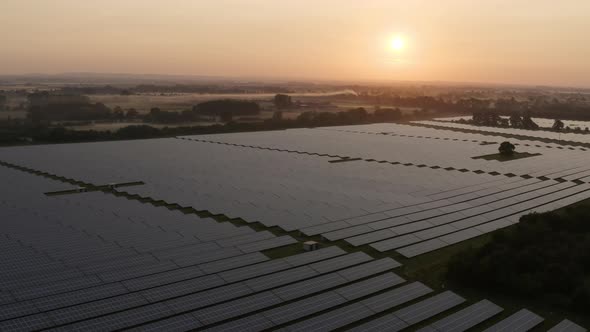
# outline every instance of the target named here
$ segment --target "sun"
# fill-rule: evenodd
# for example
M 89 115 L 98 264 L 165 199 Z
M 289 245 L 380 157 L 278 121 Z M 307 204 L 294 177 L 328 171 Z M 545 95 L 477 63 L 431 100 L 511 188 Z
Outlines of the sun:
M 395 36 L 391 41 L 391 48 L 395 51 L 401 51 L 405 46 L 405 42 L 403 38 L 399 36 Z

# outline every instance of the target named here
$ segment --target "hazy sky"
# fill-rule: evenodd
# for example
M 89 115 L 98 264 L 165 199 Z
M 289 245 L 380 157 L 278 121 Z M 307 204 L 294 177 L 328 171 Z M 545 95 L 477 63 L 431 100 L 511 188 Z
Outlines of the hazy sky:
M 349 80 L 356 79 L 497 82 L 590 86 L 590 0 L 259 0 L 0 0 L 0 74 L 33 73 L 86 72 L 172 74 L 260 77 L 279 77 Z M 405 40 L 405 48 L 399 51 L 390 49 L 391 39 L 398 34 Z

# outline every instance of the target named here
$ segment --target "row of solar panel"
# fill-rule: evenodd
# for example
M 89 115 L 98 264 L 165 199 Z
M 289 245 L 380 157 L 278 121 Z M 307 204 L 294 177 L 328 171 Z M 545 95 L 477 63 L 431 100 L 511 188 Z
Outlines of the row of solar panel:
M 435 241 L 441 246 L 455 243 L 516 222 L 519 216 L 528 212 L 533 208 L 537 211 L 543 211 L 567 205 L 574 199 L 580 200 L 589 196 L 587 185 L 575 185 L 571 183 L 560 183 L 552 181 L 542 181 L 535 179 L 521 180 L 503 185 L 495 183 L 493 187 L 479 186 L 478 190 L 455 196 L 455 192 L 447 192 L 451 199 L 441 196 L 434 202 L 401 208 L 330 223 L 302 230 L 306 235 L 314 235 L 324 231 L 323 236 L 330 240 L 346 239 L 350 244 L 357 246 L 373 243 L 373 247 L 381 251 L 392 250 L 433 238 L 442 237 L 443 241 Z
M 372 261 L 365 254 L 338 257 L 306 266 L 308 273 L 297 272 L 289 266 L 294 276 L 287 277 L 290 273 L 276 274 L 279 268 L 268 265 L 270 269 L 259 266 L 247 267 L 252 273 L 247 273 L 243 269 L 231 270 L 226 278 L 235 278 L 229 285 L 222 286 L 212 278 L 205 282 L 201 277 L 199 283 L 187 284 L 174 284 L 174 288 L 168 288 L 165 292 L 154 292 L 153 288 L 145 292 L 128 294 L 54 310 L 21 318 L 5 321 L 0 326 L 9 327 L 18 327 L 23 320 L 34 321 L 50 321 L 56 324 L 64 324 L 82 319 L 86 321 L 73 326 L 90 326 L 99 322 L 116 322 L 119 315 L 129 315 L 133 312 L 140 312 L 154 308 L 160 308 L 163 302 L 168 310 L 160 311 L 159 315 L 180 313 L 247 295 L 257 299 L 263 295 L 255 295 L 255 291 L 264 291 L 257 294 L 266 294 L 265 289 L 276 288 L 273 296 L 284 298 L 296 298 L 306 295 L 306 292 L 328 288 L 388 270 L 400 265 L 389 259 Z M 305 264 L 326 256 L 326 251 L 294 256 L 291 261 Z M 369 283 L 365 282 L 359 286 L 349 287 L 339 295 L 348 298 L 355 298 L 355 292 L 362 292 L 362 289 L 370 289 Z M 388 273 L 387 277 L 381 276 L 373 283 L 374 287 L 381 287 L 385 280 L 396 283 L 401 282 L 400 278 Z M 113 315 L 87 320 L 91 318 L 113 312 Z M 325 249 L 332 254 L 342 254 L 334 250 Z M 146 305 L 144 298 L 148 298 L 152 304 Z M 179 292 L 194 292 L 181 296 Z M 350 268 L 349 267 L 361 263 L 361 266 Z M 316 277 L 318 273 L 322 274 L 324 278 Z M 169 292 L 175 288 L 178 292 Z M 128 321 L 119 324 L 130 324 Z M 220 309 L 220 313 L 227 312 Z
M 273 188 L 283 188 L 283 190 L 265 188 L 264 191 L 273 194 L 260 196 L 257 200 L 249 199 L 244 203 L 235 202 L 246 197 L 253 197 L 252 192 L 243 191 L 257 184 L 264 183 L 265 187 L 269 181 L 265 181 L 259 177 L 244 176 L 243 179 L 237 179 L 233 176 L 224 181 L 216 177 L 215 179 L 220 181 L 209 181 L 209 183 L 214 185 L 208 185 L 204 191 L 207 195 L 203 195 L 194 196 L 185 190 L 179 190 L 179 188 L 190 186 L 190 182 L 183 184 L 184 181 L 194 179 L 195 169 L 186 167 L 177 172 L 173 173 L 184 175 L 178 177 L 178 186 L 175 181 L 168 193 L 161 187 L 156 188 L 161 196 L 166 196 L 167 201 L 180 203 L 193 206 L 198 209 L 207 209 L 217 213 L 224 213 L 230 216 L 243 217 L 249 220 L 255 221 L 261 218 L 270 223 L 280 221 L 286 229 L 297 229 L 298 225 L 306 222 L 313 223 L 320 223 L 327 218 L 332 220 L 353 214 L 359 214 L 355 210 L 349 211 L 350 207 L 358 206 L 362 203 L 361 209 L 374 209 L 379 207 L 371 205 L 370 206 L 364 205 L 365 199 L 352 199 L 349 205 L 345 198 L 347 197 L 335 197 L 326 204 L 314 204 L 313 201 L 325 199 L 330 192 L 336 192 L 336 190 L 325 190 L 317 193 L 319 195 L 313 195 L 314 191 L 306 180 L 306 187 L 302 187 L 301 193 L 297 193 L 297 188 L 290 183 L 288 188 L 279 186 Z M 258 170 L 265 165 L 258 165 L 262 159 L 269 159 L 269 151 L 261 154 L 264 158 L 256 158 L 258 162 L 250 161 L 252 157 L 246 157 L 247 154 L 241 154 L 233 149 L 230 153 L 226 153 L 218 147 L 207 147 L 199 146 L 199 150 L 205 150 L 202 152 L 210 155 L 209 151 L 213 152 L 213 155 L 228 155 L 237 154 L 236 159 L 240 160 L 239 164 L 244 166 L 240 167 L 240 171 L 244 172 L 244 168 L 254 167 Z M 460 182 L 454 179 L 451 181 L 445 180 L 448 176 L 439 176 L 434 170 L 426 171 L 419 171 L 417 168 L 418 173 L 401 178 L 411 178 L 413 183 L 423 182 L 430 182 L 427 189 L 433 190 L 433 186 L 442 187 L 447 187 L 454 182 Z M 161 178 L 159 175 L 141 168 L 133 172 L 134 176 L 139 175 L 149 180 L 148 183 L 162 183 Z M 381 201 L 386 201 L 400 202 L 403 206 L 407 197 L 398 197 L 400 192 L 404 192 L 415 191 L 416 188 L 408 188 L 405 190 L 397 191 L 395 195 Z M 366 195 L 370 195 L 371 192 L 375 192 L 375 183 L 371 183 L 370 187 L 358 181 L 354 182 L 355 194 L 359 192 L 362 188 L 367 187 Z M 206 161 L 203 166 L 198 168 L 198 174 L 197 179 L 208 178 L 203 175 L 211 176 L 211 172 L 207 173 L 205 168 L 220 170 L 216 167 L 206 164 L 210 161 Z M 155 145 L 170 146 L 169 150 L 174 151 L 173 146 L 185 149 L 191 148 L 181 143 L 170 142 L 162 140 L 166 142 L 159 142 Z M 318 179 L 325 178 L 327 173 L 333 174 L 333 167 L 328 169 L 329 165 L 324 165 L 325 171 L 322 171 L 321 177 L 315 176 L 312 182 L 317 183 Z M 289 213 L 271 213 L 272 209 L 268 209 L 268 205 L 277 207 L 286 206 Z M 306 158 L 294 158 L 281 156 L 277 159 L 287 159 L 290 163 L 296 160 L 301 163 Z M 311 200 L 291 200 L 288 195 L 315 198 Z M 139 142 L 129 143 L 134 148 L 144 149 Z M 412 173 L 412 170 L 402 170 L 394 169 L 394 172 Z M 344 178 L 340 178 L 334 183 L 341 184 L 348 180 Z M 127 172 L 127 169 L 120 170 L 120 164 L 111 166 L 116 167 L 119 172 Z M 304 211 L 313 216 L 311 220 L 299 211 Z M 457 176 L 464 182 L 467 177 L 464 173 Z M 231 158 L 227 160 L 219 160 L 226 164 L 233 164 Z M 371 172 L 364 171 L 365 174 L 375 174 L 375 167 L 371 167 Z M 202 181 L 194 183 L 194 187 L 202 187 Z M 303 131 L 294 133 L 300 135 L 307 134 L 310 131 Z M 317 163 L 313 163 L 314 170 L 321 164 Z M 228 183 L 227 188 L 220 186 L 224 182 Z M 217 188 L 222 188 L 218 195 L 215 194 Z M 243 185 L 238 184 L 241 180 L 248 182 Z M 140 190 L 141 187 L 135 187 L 128 190 Z M 302 201 L 303 204 L 286 205 Z M 429 172 L 438 176 L 428 177 Z M 370 198 L 370 202 L 378 202 L 374 198 Z M 300 183 L 304 179 L 298 178 L 296 182 Z M 143 165 L 149 163 L 135 163 L 135 165 Z M 228 177 L 228 174 L 223 173 L 221 177 Z M 474 180 L 481 176 L 473 175 Z M 384 192 L 379 188 L 381 197 Z M 161 165 L 169 169 L 170 165 Z M 200 206 L 195 202 L 204 202 Z M 281 179 L 287 175 L 280 174 Z M 302 166 L 311 164 L 305 162 Z M 245 179 L 251 179 L 257 181 L 248 181 Z M 193 173 L 186 173 L 190 169 Z M 353 168 L 353 166 L 345 166 L 348 168 Z M 25 158 L 24 153 L 20 158 Z M 175 193 L 174 197 L 168 197 Z M 338 202 L 344 202 L 344 204 L 338 204 Z M 185 155 L 192 155 L 189 152 Z M 118 173 L 114 169 L 113 173 Z M 302 172 L 299 168 L 297 172 Z M 166 181 L 171 181 L 167 177 Z M 208 195 L 213 195 L 207 199 Z M 295 131 L 289 131 L 290 134 Z M 387 167 L 396 167 L 392 165 Z M 99 162 L 107 162 L 103 160 Z M 351 193 L 350 189 L 347 192 Z M 282 222 L 284 220 L 289 222 Z M 183 165 L 183 163 L 177 163 Z
M 543 130 L 529 130 L 509 128 L 501 128 L 481 126 L 475 126 L 467 124 L 449 122 L 453 120 L 458 120 L 458 118 L 441 118 L 436 121 L 418 121 L 414 123 L 444 127 L 462 129 L 468 129 L 480 132 L 514 135 L 520 135 L 532 138 L 545 139 L 550 139 L 561 142 L 564 145 L 575 145 L 579 143 L 590 143 L 590 138 L 588 135 L 579 133 L 561 133 Z M 545 127 L 551 127 L 552 124 L 544 123 Z

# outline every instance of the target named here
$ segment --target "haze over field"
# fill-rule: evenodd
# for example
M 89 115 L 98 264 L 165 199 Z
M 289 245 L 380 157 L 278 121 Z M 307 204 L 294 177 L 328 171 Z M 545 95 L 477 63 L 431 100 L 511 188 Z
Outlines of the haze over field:
M 490 82 L 590 86 L 590 45 L 586 36 L 590 28 L 590 2 L 583 0 L 552 1 L 548 0 L 499 0 L 479 1 L 457 0 L 442 1 L 342 0 L 305 1 L 221 0 L 212 1 L 170 0 L 165 2 L 153 0 L 107 0 L 94 2 L 73 0 L 38 1 L 4 0 L 0 4 L 0 74 L 80 72 L 177 74 L 243 77 L 342 80 L 401 80 Z

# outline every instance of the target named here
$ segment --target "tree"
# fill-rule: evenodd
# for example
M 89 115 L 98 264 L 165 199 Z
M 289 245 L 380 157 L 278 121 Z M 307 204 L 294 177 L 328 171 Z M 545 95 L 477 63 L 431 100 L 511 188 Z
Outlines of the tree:
M 283 120 L 283 112 L 281 111 L 275 111 L 273 114 L 272 120 L 276 122 L 279 122 Z
M 3 95 L 0 95 L 0 111 L 5 109 L 7 102 L 7 97 Z
M 507 141 L 500 143 L 499 152 L 500 154 L 506 156 L 511 156 L 514 154 L 515 146 L 511 143 Z
M 368 113 L 364 108 L 360 107 L 360 108 L 353 109 L 343 112 L 339 112 L 338 114 L 345 124 L 346 123 L 361 123 L 367 119 L 368 115 Z
M 316 118 L 316 112 L 314 111 L 307 111 L 299 114 L 297 118 L 297 121 L 304 124 L 309 124 L 315 120 Z
M 233 119 L 233 115 L 231 111 L 228 111 L 220 113 L 220 120 L 223 122 L 231 122 Z
M 396 121 L 401 119 L 402 117 L 402 113 L 400 109 L 398 108 L 393 109 L 391 108 L 380 108 L 375 110 L 373 114 L 374 118 L 378 121 Z
M 290 96 L 285 94 L 276 94 L 274 98 L 274 102 L 275 106 L 279 109 L 283 109 L 288 108 L 292 106 L 292 101 Z
M 553 124 L 552 127 L 553 130 L 560 131 L 564 128 L 564 124 L 561 120 L 557 119 L 556 119 Z
M 505 123 L 496 111 L 492 110 L 487 110 L 485 111 L 477 111 L 473 113 L 473 124 L 483 126 L 493 126 L 491 127 L 503 126 Z
M 156 137 L 161 133 L 158 129 L 151 126 L 145 125 L 134 125 L 130 126 L 126 126 L 116 131 L 115 135 L 120 138 L 129 139 L 143 138 L 152 137 Z
M 530 111 L 527 111 L 523 116 L 523 128 L 526 129 L 530 129 L 534 130 L 539 128 L 539 127 L 532 119 L 532 117 Z
M 510 116 L 510 126 L 514 128 L 522 128 L 523 126 L 523 121 L 519 114 L 516 112 L 512 112 Z
M 473 113 L 472 120 L 474 125 L 483 125 L 485 121 L 484 119 L 483 112 L 479 111 Z
M 139 114 L 138 112 L 135 108 L 131 108 L 127 110 L 126 117 L 129 118 L 136 118 Z
M 590 225 L 587 221 L 589 207 L 586 203 L 577 206 L 565 208 L 558 212 L 534 213 L 523 216 L 517 224 L 494 232 L 492 239 L 480 248 L 469 248 L 459 253 L 449 261 L 447 276 L 453 281 L 461 282 L 465 285 L 530 300 L 532 299 L 552 306 L 574 311 L 587 315 L 590 304 L 590 269 L 586 268 L 590 258 Z
M 112 114 L 114 118 L 118 120 L 122 120 L 125 116 L 125 114 L 123 110 L 120 106 L 116 106 L 113 110 L 113 112 Z
M 486 111 L 486 126 L 492 126 L 494 127 L 501 126 L 501 118 L 498 114 L 497 112 L 490 110 L 488 111 Z
M 221 116 L 222 113 L 231 112 L 233 116 L 247 116 L 258 115 L 260 112 L 260 107 L 255 101 L 247 101 L 226 99 L 224 100 L 214 100 L 203 102 L 193 107 L 193 111 L 198 115 L 213 116 Z

